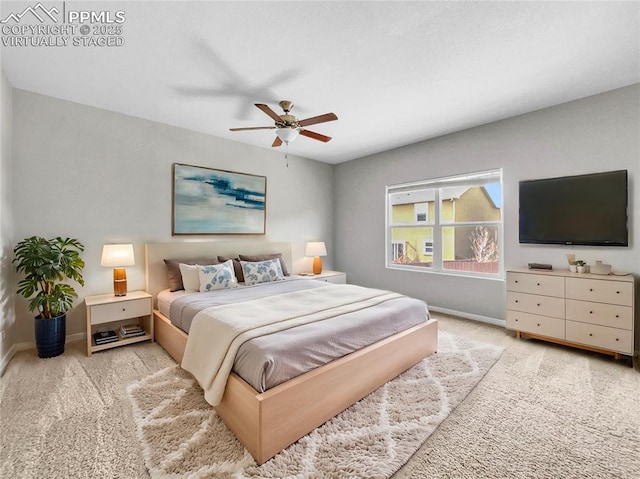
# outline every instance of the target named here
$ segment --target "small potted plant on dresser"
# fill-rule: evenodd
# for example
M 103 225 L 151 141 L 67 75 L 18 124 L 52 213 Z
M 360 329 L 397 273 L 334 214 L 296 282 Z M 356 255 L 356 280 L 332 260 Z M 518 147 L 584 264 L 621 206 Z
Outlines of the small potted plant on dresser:
M 82 268 L 86 265 L 79 255 L 85 248 L 77 239 L 56 237 L 51 239 L 33 236 L 19 242 L 14 249 L 14 261 L 18 273 L 24 274 L 24 278 L 19 281 L 17 293 L 29 300 L 29 309 L 35 314 L 35 339 L 39 358 L 47 358 L 57 356 L 64 352 L 66 332 L 66 312 L 70 310 L 77 295 L 73 287 L 63 281 L 72 280 L 83 286 Z
M 577 260 L 575 263 L 577 270 L 578 273 L 585 273 L 586 269 L 586 264 L 585 262 L 581 260 Z

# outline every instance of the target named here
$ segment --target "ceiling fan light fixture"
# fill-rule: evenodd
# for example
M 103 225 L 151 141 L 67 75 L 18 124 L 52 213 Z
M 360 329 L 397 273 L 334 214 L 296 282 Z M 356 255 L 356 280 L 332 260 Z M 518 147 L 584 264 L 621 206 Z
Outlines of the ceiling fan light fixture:
M 299 134 L 299 128 L 277 128 L 275 132 L 278 137 L 286 144 L 293 142 L 297 138 Z

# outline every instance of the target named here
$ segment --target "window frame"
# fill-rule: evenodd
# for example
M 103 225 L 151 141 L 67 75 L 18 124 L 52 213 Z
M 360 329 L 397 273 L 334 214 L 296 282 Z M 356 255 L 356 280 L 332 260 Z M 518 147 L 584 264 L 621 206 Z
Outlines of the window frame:
M 504 280 L 504 211 L 503 174 L 501 168 L 477 172 L 423 180 L 406 183 L 385 186 L 385 265 L 387 269 L 394 269 L 459 276 L 468 276 L 486 279 Z M 445 269 L 443 258 L 443 228 L 470 227 L 487 226 L 497 228 L 498 251 L 498 273 L 490 273 Z M 454 220 L 450 221 L 443 220 L 442 203 L 440 199 L 441 189 L 449 187 L 462 186 L 480 186 L 494 183 L 500 183 L 500 220 L 456 222 L 454 214 Z M 390 249 L 393 243 L 407 240 L 392 240 L 393 228 L 417 228 L 432 227 L 432 266 L 420 266 L 395 263 L 390 255 Z M 414 212 L 414 223 L 392 223 L 392 207 L 391 198 L 392 194 L 418 192 L 422 191 L 433 190 L 434 205 L 432 218 L 427 212 L 427 221 L 418 221 Z M 423 252 L 427 238 L 422 238 L 421 243 Z M 405 252 L 407 247 L 405 243 Z

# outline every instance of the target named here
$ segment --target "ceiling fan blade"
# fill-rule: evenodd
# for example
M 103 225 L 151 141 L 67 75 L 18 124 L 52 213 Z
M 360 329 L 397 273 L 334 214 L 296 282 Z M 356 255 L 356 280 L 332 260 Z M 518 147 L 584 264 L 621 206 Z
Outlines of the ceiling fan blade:
M 275 129 L 275 126 L 271 126 L 267 127 L 255 127 L 235 128 L 230 128 L 230 131 L 239 131 L 258 130 L 271 129 Z
M 332 121 L 339 119 L 334 113 L 327 113 L 325 114 L 305 119 L 298 122 L 299 126 L 303 127 L 315 124 Z
M 277 135 L 272 145 L 272 147 L 277 147 L 281 146 L 283 142 L 282 141 Z
M 282 120 L 279 115 L 276 114 L 268 105 L 264 104 L 255 104 L 256 108 L 257 107 L 277 122 L 282 122 Z
M 320 141 L 325 142 L 325 143 L 331 140 L 333 138 L 312 131 L 301 129 L 298 134 Z

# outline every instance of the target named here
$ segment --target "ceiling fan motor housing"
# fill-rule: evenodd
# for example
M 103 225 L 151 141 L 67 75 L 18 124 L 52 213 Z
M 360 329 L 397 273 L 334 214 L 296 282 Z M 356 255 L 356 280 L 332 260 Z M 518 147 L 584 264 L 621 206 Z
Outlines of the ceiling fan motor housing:
M 279 115 L 282 120 L 282 124 L 277 126 L 281 128 L 297 128 L 299 127 L 297 119 L 295 116 L 287 114 L 283 114 L 285 115 Z

